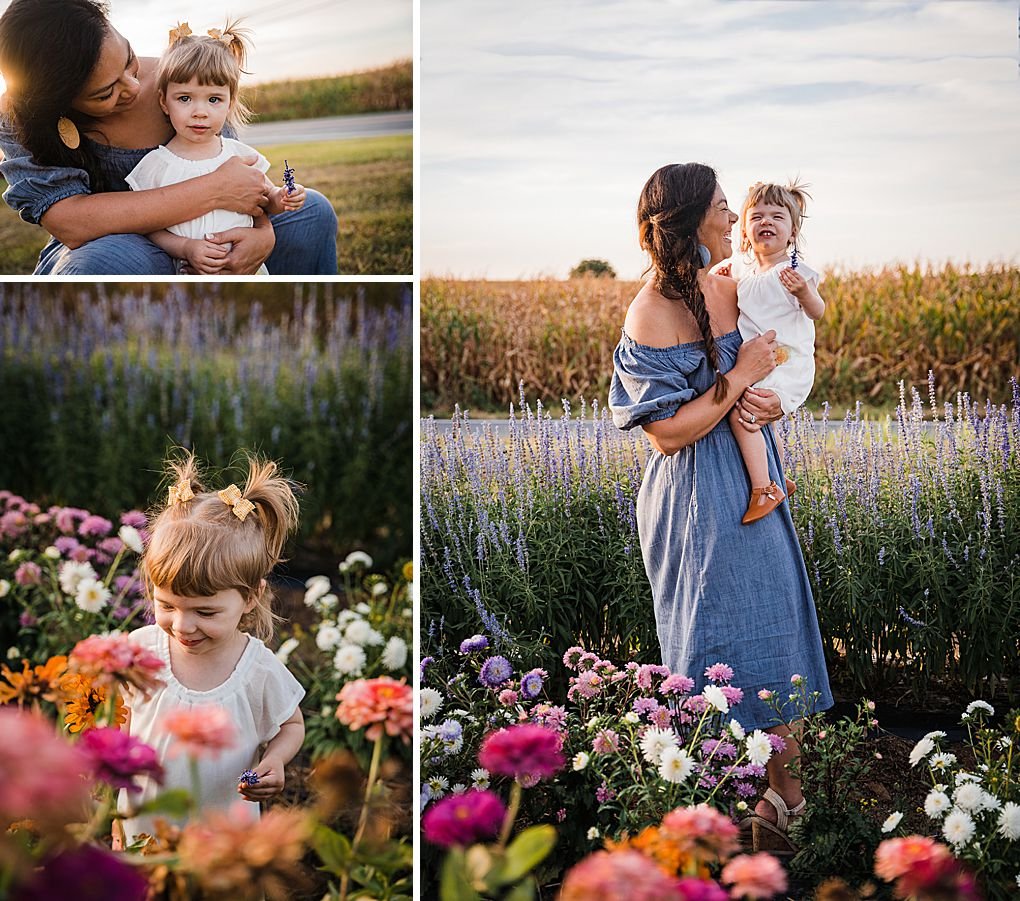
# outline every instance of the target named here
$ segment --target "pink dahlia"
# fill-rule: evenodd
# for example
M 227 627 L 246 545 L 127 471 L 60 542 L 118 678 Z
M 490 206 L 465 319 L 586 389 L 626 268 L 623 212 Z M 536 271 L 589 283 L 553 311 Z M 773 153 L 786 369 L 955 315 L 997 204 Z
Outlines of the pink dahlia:
M 104 727 L 87 730 L 81 734 L 80 747 L 93 759 L 95 776 L 116 788 L 123 788 L 131 792 L 141 791 L 141 787 L 133 781 L 136 776 L 147 776 L 162 784 L 163 770 L 156 751 L 148 745 L 115 728 Z
M 683 901 L 685 895 L 681 893 L 680 881 L 664 872 L 653 860 L 638 851 L 629 850 L 615 852 L 599 851 L 582 860 L 566 874 L 558 901 L 589 901 L 595 897 L 603 901 Z
M 425 838 L 431 843 L 445 847 L 456 845 L 465 846 L 496 837 L 502 827 L 506 814 L 506 808 L 501 799 L 491 791 L 471 789 L 463 793 L 446 797 L 429 808 L 422 818 L 422 825 Z
M 478 756 L 479 764 L 493 774 L 506 775 L 532 783 L 553 777 L 566 764 L 562 749 L 562 739 L 558 733 L 542 726 L 524 724 L 509 727 L 488 734 L 483 740 Z
M 117 633 L 106 636 L 93 635 L 77 643 L 70 654 L 69 665 L 71 670 L 90 677 L 95 684 L 107 686 L 118 682 L 131 685 L 143 692 L 148 692 L 163 683 L 159 676 L 164 668 L 164 662 L 159 657 L 135 644 L 126 634 Z
M 666 814 L 661 823 L 660 832 L 678 845 L 685 853 L 689 853 L 701 859 L 712 857 L 720 860 L 728 858 L 738 847 L 739 829 L 728 817 L 704 803 L 693 807 L 680 807 Z
M 170 755 L 178 755 L 184 753 L 193 758 L 215 758 L 235 744 L 236 738 L 236 729 L 228 714 L 223 708 L 213 705 L 199 705 L 191 708 L 172 710 L 163 717 L 162 728 L 176 739 L 176 744 L 171 748 Z
M 751 899 L 766 899 L 785 891 L 787 887 L 787 876 L 782 866 L 776 858 L 766 853 L 758 853 L 753 855 L 739 855 L 731 860 L 722 870 L 721 881 L 731 886 L 731 896 L 736 897 L 743 897 Z
M 336 712 L 337 719 L 349 728 L 356 731 L 367 726 L 366 737 L 370 740 L 377 740 L 384 733 L 393 736 L 399 736 L 405 744 L 410 741 L 413 729 L 413 709 L 412 690 L 403 679 L 399 681 L 385 675 L 371 679 L 360 679 L 346 683 L 337 696 L 339 703 Z

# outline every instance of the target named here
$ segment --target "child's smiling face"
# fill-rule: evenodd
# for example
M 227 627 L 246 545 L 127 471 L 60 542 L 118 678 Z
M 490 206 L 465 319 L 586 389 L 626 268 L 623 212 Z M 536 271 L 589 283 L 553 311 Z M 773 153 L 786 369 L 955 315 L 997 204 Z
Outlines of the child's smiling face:
M 166 589 L 155 587 L 153 593 L 156 624 L 172 638 L 190 655 L 215 654 L 235 641 L 239 632 L 241 617 L 254 606 L 254 599 L 246 601 L 237 589 L 228 589 L 207 597 L 187 597 L 176 595 Z
M 794 234 L 790 211 L 785 206 L 765 203 L 760 203 L 748 208 L 742 226 L 744 233 L 750 240 L 751 248 L 756 255 L 769 257 L 786 252 Z
M 196 144 L 205 144 L 219 137 L 231 107 L 231 93 L 228 86 L 200 85 L 195 78 L 184 84 L 172 82 L 168 84 L 165 95 L 160 97 L 161 106 L 170 119 L 176 133 L 181 139 Z

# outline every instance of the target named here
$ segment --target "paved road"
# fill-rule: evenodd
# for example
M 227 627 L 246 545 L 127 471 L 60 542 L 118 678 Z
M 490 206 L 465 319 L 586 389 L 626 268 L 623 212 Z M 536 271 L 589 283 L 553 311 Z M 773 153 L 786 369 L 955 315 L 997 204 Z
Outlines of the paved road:
M 413 113 L 406 111 L 330 117 L 256 124 L 243 129 L 239 139 L 253 146 L 261 147 L 289 143 L 297 143 L 406 134 L 412 134 Z

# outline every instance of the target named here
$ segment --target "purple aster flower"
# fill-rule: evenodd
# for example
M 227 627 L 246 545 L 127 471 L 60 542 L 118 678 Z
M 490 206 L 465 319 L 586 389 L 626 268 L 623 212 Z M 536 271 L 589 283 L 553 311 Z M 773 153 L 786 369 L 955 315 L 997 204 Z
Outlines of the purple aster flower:
M 421 660 L 419 667 L 420 677 L 423 677 L 426 667 L 430 664 L 435 662 L 435 658 L 431 656 L 427 656 Z
M 509 661 L 501 655 L 495 655 L 487 659 L 483 664 L 480 671 L 478 681 L 483 685 L 490 688 L 496 688 L 512 677 L 513 671 Z
M 738 795 L 742 798 L 747 798 L 756 795 L 757 789 L 751 784 L 744 782 L 737 782 L 735 788 Z
M 137 529 L 141 529 L 146 527 L 148 523 L 144 513 L 136 510 L 124 512 L 120 518 L 121 525 L 127 525 Z
M 659 689 L 663 695 L 680 694 L 686 694 L 693 690 L 695 684 L 693 679 L 687 676 L 679 674 L 673 674 L 666 677 Z
M 779 754 L 786 750 L 786 742 L 781 736 L 773 733 L 766 733 L 769 742 L 775 754 Z
M 743 690 L 737 687 L 728 685 L 723 685 L 720 689 L 730 705 L 732 706 L 738 704 L 742 701 L 744 695 Z
M 706 668 L 705 673 L 705 677 L 716 683 L 723 682 L 728 682 L 732 680 L 734 676 L 734 672 L 731 667 L 723 663 L 716 663 Z
M 54 514 L 56 524 L 58 529 L 66 535 L 71 535 L 77 530 L 77 523 L 89 516 L 88 511 L 76 508 L 65 507 L 63 508 L 57 508 Z
M 259 779 L 256 773 L 253 770 L 247 769 L 238 777 L 238 784 L 254 785 L 259 783 Z
M 619 745 L 619 738 L 617 733 L 610 729 L 604 729 L 597 733 L 593 741 L 592 748 L 594 753 L 599 754 L 608 754 L 617 752 Z
M 468 654 L 486 649 L 489 645 L 489 640 L 483 635 L 477 634 L 462 641 L 460 645 L 460 652 L 464 654 Z
M 15 572 L 15 580 L 18 584 L 23 586 L 36 585 L 41 583 L 41 569 L 35 562 L 27 562 L 20 565 Z
M 29 611 L 23 611 L 19 617 L 19 623 L 23 628 L 28 628 L 36 625 L 38 621 L 36 617 Z
M 638 697 L 633 704 L 633 711 L 640 715 L 646 715 L 653 714 L 659 709 L 659 705 L 655 698 L 651 697 Z
M 533 708 L 530 715 L 531 721 L 537 724 L 542 725 L 561 732 L 565 728 L 567 716 L 565 708 L 561 706 L 554 706 L 544 703 L 540 703 Z
M 124 549 L 124 545 L 122 541 L 119 537 L 114 536 L 101 540 L 96 547 L 111 559 Z
M 585 653 L 583 647 L 575 646 L 567 650 L 563 657 L 563 662 L 566 667 L 570 669 L 577 669 L 581 656 Z
M 670 709 L 665 706 L 661 706 L 648 718 L 652 724 L 661 729 L 666 729 L 670 727 L 672 719 L 672 715 Z
M 520 686 L 521 690 L 521 694 L 525 700 L 534 700 L 541 693 L 545 679 L 548 675 L 546 671 L 541 669 L 536 668 L 522 676 Z
M 461 724 L 457 721 L 452 719 L 446 719 L 438 728 L 436 733 L 439 738 L 445 742 L 454 743 L 462 737 L 463 732 Z
M 69 536 L 59 536 L 54 542 L 54 546 L 59 550 L 62 555 L 67 555 L 76 549 L 81 546 L 76 538 Z
M 89 515 L 83 520 L 78 528 L 78 534 L 84 537 L 103 537 L 108 535 L 114 526 L 111 521 L 100 516 L 96 515 Z
M 605 803 L 616 798 L 616 793 L 610 788 L 606 782 L 603 782 L 596 791 L 596 798 L 599 803 Z

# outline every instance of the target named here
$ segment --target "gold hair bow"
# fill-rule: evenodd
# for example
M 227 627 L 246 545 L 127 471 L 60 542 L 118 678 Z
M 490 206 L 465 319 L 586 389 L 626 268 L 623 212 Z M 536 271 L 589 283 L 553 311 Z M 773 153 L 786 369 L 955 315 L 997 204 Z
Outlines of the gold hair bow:
M 219 499 L 232 508 L 234 515 L 242 522 L 246 519 L 247 515 L 252 512 L 255 508 L 254 504 L 242 496 L 241 492 L 235 484 L 231 484 L 225 489 L 218 492 Z
M 169 487 L 168 506 L 172 506 L 192 500 L 194 496 L 191 486 L 190 481 L 186 479 L 182 479 L 175 485 Z
M 230 32 L 224 32 L 215 28 L 211 28 L 207 33 L 209 37 L 224 44 L 229 47 L 233 43 L 234 35 Z
M 169 45 L 171 46 L 178 41 L 185 37 L 192 35 L 193 33 L 187 22 L 180 23 L 169 31 Z

